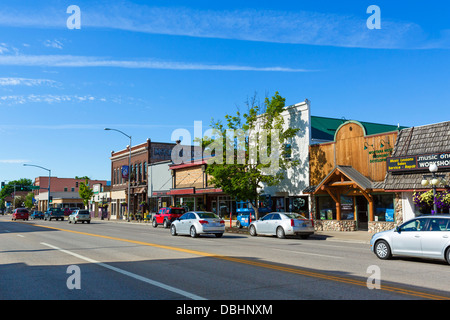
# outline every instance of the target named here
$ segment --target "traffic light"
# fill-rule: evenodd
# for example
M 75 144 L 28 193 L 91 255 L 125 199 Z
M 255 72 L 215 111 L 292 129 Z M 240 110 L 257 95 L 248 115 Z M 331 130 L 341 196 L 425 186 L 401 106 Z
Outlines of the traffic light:
M 5 182 L 1 182 L 1 188 L 2 190 L 5 186 Z
M 53 196 L 50 196 L 49 202 L 52 203 L 53 199 Z

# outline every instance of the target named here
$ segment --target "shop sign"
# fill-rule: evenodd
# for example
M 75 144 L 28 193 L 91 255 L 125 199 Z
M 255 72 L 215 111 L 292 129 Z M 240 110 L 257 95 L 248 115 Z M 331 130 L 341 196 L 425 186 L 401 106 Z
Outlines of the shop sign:
M 440 168 L 450 168 L 450 152 L 446 152 L 442 153 L 436 153 L 432 154 L 418 155 L 398 157 L 391 157 L 387 158 L 387 171 L 390 172 L 415 171 L 419 170 L 422 171 L 427 170 L 431 164 L 436 164 Z

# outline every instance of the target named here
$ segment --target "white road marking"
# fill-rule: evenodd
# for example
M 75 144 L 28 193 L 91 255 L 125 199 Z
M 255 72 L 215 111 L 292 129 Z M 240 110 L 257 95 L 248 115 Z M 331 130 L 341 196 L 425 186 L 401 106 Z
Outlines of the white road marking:
M 41 244 L 49 247 L 64 253 L 71 255 L 87 262 L 96 264 L 100 266 L 119 273 L 121 274 L 149 284 L 181 295 L 187 298 L 195 300 L 207 300 L 207 299 L 194 294 L 162 283 L 127 271 L 92 259 L 67 250 L 62 249 L 47 243 L 41 242 Z
M 327 255 L 317 254 L 313 253 L 309 253 L 297 251 L 288 250 L 284 249 L 279 249 L 273 248 L 273 250 L 282 251 L 296 254 L 300 254 L 316 256 L 331 258 L 336 259 L 343 259 L 342 257 Z

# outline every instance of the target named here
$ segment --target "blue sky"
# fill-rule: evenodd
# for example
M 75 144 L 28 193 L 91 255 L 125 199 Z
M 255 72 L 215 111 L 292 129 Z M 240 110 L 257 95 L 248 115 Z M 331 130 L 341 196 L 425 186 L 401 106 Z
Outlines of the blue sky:
M 313 115 L 410 126 L 416 126 L 450 120 L 450 102 L 449 78 L 450 64 L 450 4 L 446 1 L 276 1 L 60 1 L 2 0 L 0 10 L 0 181 L 29 178 L 48 174 L 37 168 L 23 167 L 24 163 L 39 165 L 52 170 L 52 175 L 60 177 L 88 176 L 94 179 L 110 179 L 110 151 L 123 149 L 129 141 L 117 132 L 104 132 L 103 127 L 118 128 L 133 137 L 133 144 L 142 143 L 148 138 L 160 142 L 170 142 L 174 129 L 183 128 L 193 131 L 194 121 L 202 121 L 204 130 L 208 129 L 211 118 L 222 119 L 226 113 L 235 113 L 238 107 L 245 108 L 245 101 L 256 93 L 260 100 L 279 91 L 289 105 L 309 99 Z M 369 29 L 365 23 L 371 15 L 366 12 L 369 5 L 377 5 L 381 11 L 381 29 Z M 66 11 L 70 5 L 77 5 L 81 12 L 81 29 L 68 29 L 66 20 L 72 15 Z

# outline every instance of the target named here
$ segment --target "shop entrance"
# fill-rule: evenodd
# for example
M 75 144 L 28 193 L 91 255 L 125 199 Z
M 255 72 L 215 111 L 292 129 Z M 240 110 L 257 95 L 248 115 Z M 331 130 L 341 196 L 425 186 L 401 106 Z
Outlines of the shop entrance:
M 357 224 L 357 229 L 360 230 L 367 231 L 368 229 L 368 203 L 367 199 L 363 196 L 356 196 L 355 198 L 356 210 L 357 216 L 356 214 Z

